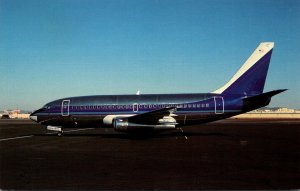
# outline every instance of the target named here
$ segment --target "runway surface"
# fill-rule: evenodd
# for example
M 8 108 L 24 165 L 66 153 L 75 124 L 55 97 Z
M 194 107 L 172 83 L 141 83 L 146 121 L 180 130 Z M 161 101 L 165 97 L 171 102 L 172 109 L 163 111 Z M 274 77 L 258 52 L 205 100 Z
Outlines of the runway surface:
M 231 120 L 233 119 L 185 128 L 183 133 L 179 131 L 165 132 L 151 136 L 142 137 L 114 132 L 114 129 L 67 129 L 64 137 L 59 137 L 46 131 L 45 128 L 28 120 L 0 120 L 0 189 L 7 189 L 94 189 L 229 189 L 300 189 L 300 120 Z

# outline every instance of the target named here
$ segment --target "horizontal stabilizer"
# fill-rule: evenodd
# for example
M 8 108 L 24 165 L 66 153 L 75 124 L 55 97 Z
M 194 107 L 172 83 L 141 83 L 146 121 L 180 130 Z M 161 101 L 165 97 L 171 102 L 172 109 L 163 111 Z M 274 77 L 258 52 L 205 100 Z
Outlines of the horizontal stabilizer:
M 269 92 L 264 93 L 254 96 L 242 99 L 245 101 L 252 101 L 262 99 L 271 98 L 273 96 L 283 92 L 287 90 L 288 89 L 282 89 L 278 90 L 274 90 Z
M 260 94 L 255 96 L 249 97 L 243 99 L 243 109 L 242 109 L 244 112 L 251 111 L 251 110 L 266 106 L 270 103 L 271 99 L 271 97 L 287 90 L 288 89 L 282 89 L 278 90 L 275 90 L 268 92 Z

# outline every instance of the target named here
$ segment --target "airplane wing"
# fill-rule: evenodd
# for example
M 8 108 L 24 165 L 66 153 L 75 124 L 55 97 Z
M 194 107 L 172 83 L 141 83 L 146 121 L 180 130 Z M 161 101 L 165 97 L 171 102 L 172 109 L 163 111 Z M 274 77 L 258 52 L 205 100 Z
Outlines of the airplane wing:
M 176 107 L 167 107 L 165 108 L 164 108 L 148 112 L 136 115 L 129 117 L 127 117 L 128 122 L 138 124 L 152 125 L 161 124 L 169 124 L 171 123 L 175 125 L 176 124 L 177 124 L 175 119 L 172 117 L 177 115 L 173 114 L 177 109 Z

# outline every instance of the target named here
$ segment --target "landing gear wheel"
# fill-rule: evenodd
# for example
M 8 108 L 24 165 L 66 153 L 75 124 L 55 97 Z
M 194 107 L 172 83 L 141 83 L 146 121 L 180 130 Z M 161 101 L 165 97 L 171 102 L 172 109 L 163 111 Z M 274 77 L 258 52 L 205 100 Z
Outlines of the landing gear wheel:
M 63 131 L 59 131 L 61 132 L 58 132 L 58 136 L 60 137 L 63 136 Z

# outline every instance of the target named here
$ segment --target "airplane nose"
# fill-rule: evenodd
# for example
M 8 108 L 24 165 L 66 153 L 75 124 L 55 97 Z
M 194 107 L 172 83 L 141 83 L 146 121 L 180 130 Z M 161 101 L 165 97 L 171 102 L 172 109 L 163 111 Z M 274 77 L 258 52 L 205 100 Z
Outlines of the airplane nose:
M 31 113 L 30 118 L 31 120 L 37 122 L 37 116 L 36 115 L 32 115 Z
M 40 109 L 39 109 L 30 114 L 29 118 L 33 121 L 38 122 L 38 115 L 39 113 L 44 111 L 45 109 L 46 108 L 42 108 Z

